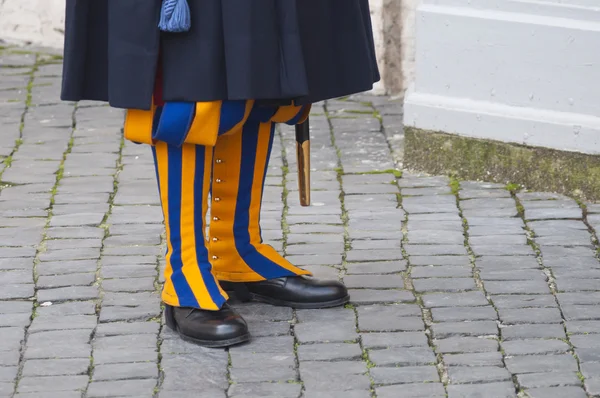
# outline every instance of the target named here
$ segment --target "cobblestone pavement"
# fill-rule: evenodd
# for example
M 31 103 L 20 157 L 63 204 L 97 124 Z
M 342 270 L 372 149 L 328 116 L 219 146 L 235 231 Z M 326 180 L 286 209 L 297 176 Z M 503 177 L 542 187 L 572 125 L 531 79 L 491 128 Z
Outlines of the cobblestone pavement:
M 56 57 L 5 50 L 0 55 L 0 303 L 0 396 L 5 397 L 223 397 L 322 398 L 498 397 L 575 398 L 600 395 L 600 265 L 594 228 L 600 228 L 600 207 L 555 194 L 510 192 L 504 185 L 471 182 L 394 172 L 394 153 L 402 153 L 400 105 L 382 97 L 360 96 L 316 106 L 313 118 L 313 207 L 303 208 L 298 205 L 293 130 L 286 127 L 279 132 L 268 180 L 264 218 L 265 237 L 294 262 L 322 277 L 342 278 L 351 290 L 352 303 L 344 308 L 325 310 L 294 310 L 254 304 L 237 306 L 249 322 L 254 338 L 250 344 L 225 350 L 208 350 L 179 341 L 161 322 L 162 221 L 149 148 L 122 141 L 123 112 L 95 103 L 59 103 L 61 65 Z

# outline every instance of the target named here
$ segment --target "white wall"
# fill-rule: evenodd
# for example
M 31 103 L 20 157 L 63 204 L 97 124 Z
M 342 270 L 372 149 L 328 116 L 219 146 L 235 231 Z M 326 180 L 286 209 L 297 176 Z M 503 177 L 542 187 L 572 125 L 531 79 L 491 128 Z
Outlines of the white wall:
M 377 54 L 384 54 L 384 27 L 382 18 L 383 8 L 383 0 L 370 0 L 371 10 L 371 14 L 373 25 L 375 44 Z M 385 93 L 385 89 L 383 79 L 374 87 L 374 91 L 381 94 Z M 379 56 L 378 61 L 380 70 L 384 73 L 385 63 L 382 56 Z
M 62 47 L 63 43 L 64 5 L 66 0 L 0 0 L 0 38 L 7 41 L 28 42 L 38 45 L 57 48 Z
M 594 0 L 570 0 L 568 4 L 558 0 L 424 0 L 417 10 L 416 51 L 416 72 L 414 84 L 407 94 L 405 104 L 405 124 L 423 129 L 442 131 L 466 136 L 594 154 L 600 154 L 600 52 L 600 5 Z

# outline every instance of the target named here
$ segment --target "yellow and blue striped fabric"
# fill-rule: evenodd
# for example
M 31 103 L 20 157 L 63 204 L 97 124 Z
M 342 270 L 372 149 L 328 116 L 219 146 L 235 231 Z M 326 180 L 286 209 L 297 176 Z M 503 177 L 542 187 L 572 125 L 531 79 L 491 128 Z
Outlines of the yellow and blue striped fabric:
M 245 125 L 241 134 L 230 134 L 219 137 L 214 153 L 213 175 L 210 235 L 210 252 L 214 259 L 213 264 L 215 274 L 219 280 L 238 282 L 249 282 L 295 275 L 307 275 L 311 273 L 294 266 L 279 254 L 270 246 L 263 243 L 260 226 L 260 216 L 264 185 L 274 136 L 274 124 L 270 122 L 262 123 L 249 120 Z
M 170 305 L 217 310 L 227 301 L 228 297 L 220 287 L 212 271 L 205 235 L 206 221 L 212 164 L 212 149 L 203 146 L 186 144 L 178 148 L 161 142 L 153 148 L 167 237 L 165 280 L 162 297 L 164 302 Z
M 169 106 L 157 107 L 145 114 L 131 112 L 128 116 L 129 139 L 134 137 L 141 142 L 152 143 L 161 200 L 167 235 L 165 282 L 162 295 L 163 301 L 169 305 L 217 310 L 229 299 L 219 285 L 218 280 L 248 282 L 310 273 L 292 265 L 271 247 L 262 242 L 260 224 L 260 214 L 265 180 L 274 137 L 274 120 L 294 123 L 306 117 L 311 107 L 258 108 L 252 104 L 250 113 L 248 101 L 243 104 L 222 103 L 219 109 L 229 115 L 220 114 L 218 126 L 214 122 L 211 128 L 216 137 L 214 146 L 190 144 L 180 138 L 183 130 L 192 130 L 189 126 L 207 120 L 205 127 L 216 120 L 215 114 L 205 119 L 199 118 L 197 112 L 190 120 L 190 113 Z M 209 192 L 212 198 L 211 211 L 210 238 L 208 242 L 205 234 Z M 150 127 L 150 134 L 144 133 Z M 159 132 L 161 124 L 165 128 Z
M 218 101 L 193 103 L 189 102 L 168 102 L 161 106 L 154 106 L 148 111 L 133 109 L 127 111 L 124 131 L 126 139 L 139 143 L 154 144 L 161 141 L 178 147 L 186 143 L 209 146 L 216 145 L 217 137 L 225 134 L 238 132 L 242 129 L 246 121 L 251 118 L 255 121 L 265 122 L 272 121 L 276 123 L 298 124 L 307 118 L 311 105 L 297 106 L 265 107 L 256 105 L 254 100 L 241 100 L 239 101 Z

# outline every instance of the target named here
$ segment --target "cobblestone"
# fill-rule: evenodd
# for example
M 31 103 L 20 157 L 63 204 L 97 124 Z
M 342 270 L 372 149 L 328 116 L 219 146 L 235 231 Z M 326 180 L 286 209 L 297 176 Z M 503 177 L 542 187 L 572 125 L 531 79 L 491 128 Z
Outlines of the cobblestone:
M 448 368 L 449 381 L 453 384 L 466 384 L 484 382 L 496 382 L 511 381 L 511 375 L 506 368 L 494 366 L 489 366 L 479 367 L 475 366 L 471 367 L 465 367 L 457 366 Z
M 194 396 L 201 398 L 270 397 L 338 398 L 397 397 L 515 397 L 519 388 L 531 397 L 586 397 L 600 394 L 600 309 L 600 268 L 593 233 L 600 228 L 600 205 L 588 203 L 585 214 L 577 202 L 563 195 L 519 191 L 515 197 L 501 184 L 461 181 L 442 176 L 426 176 L 403 171 L 401 179 L 388 170 L 400 163 L 397 138 L 402 131 L 400 102 L 365 94 L 315 105 L 312 121 L 314 207 L 304 208 L 298 205 L 294 129 L 283 125 L 276 135 L 262 220 L 265 239 L 287 254 L 288 260 L 326 278 L 341 278 L 350 289 L 351 304 L 344 308 L 325 310 L 294 310 L 258 304 L 234 304 L 248 322 L 254 340 L 226 351 L 205 349 L 183 342 L 163 325 L 159 293 L 164 265 L 163 224 L 149 148 L 122 141 L 123 112 L 95 102 L 61 103 L 58 98 L 60 63 L 43 55 L 0 48 L 0 64 L 22 66 L 0 70 L 0 119 L 4 127 L 0 144 L 0 179 L 20 185 L 0 186 L 0 396 L 14 395 L 33 398 L 121 396 L 171 398 Z

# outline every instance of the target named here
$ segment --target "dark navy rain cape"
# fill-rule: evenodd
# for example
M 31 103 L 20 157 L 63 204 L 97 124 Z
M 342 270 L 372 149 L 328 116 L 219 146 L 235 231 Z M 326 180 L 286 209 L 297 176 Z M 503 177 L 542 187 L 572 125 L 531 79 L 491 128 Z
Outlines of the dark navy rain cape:
M 158 29 L 162 0 L 67 0 L 62 100 L 75 101 L 85 99 L 107 101 L 114 107 L 149 110 L 160 61 L 163 100 L 194 102 L 249 99 L 262 100 L 293 100 L 298 104 L 306 104 L 369 90 L 379 78 L 375 55 L 368 0 L 188 0 L 191 13 L 191 30 L 183 33 L 164 33 Z

